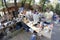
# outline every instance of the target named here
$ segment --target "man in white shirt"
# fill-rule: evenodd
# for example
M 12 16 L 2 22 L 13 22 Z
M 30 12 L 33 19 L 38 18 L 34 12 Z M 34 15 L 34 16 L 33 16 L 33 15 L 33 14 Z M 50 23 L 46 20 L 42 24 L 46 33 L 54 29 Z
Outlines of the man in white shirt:
M 33 15 L 33 19 L 35 23 L 39 22 L 39 17 L 40 15 L 36 10 Z
M 26 12 L 26 16 L 31 22 L 33 19 L 33 18 L 32 15 L 33 17 L 33 12 L 32 11 L 34 10 L 29 10 Z
M 49 23 L 52 21 L 53 13 L 53 12 L 47 9 L 44 15 L 45 17 L 45 21 Z

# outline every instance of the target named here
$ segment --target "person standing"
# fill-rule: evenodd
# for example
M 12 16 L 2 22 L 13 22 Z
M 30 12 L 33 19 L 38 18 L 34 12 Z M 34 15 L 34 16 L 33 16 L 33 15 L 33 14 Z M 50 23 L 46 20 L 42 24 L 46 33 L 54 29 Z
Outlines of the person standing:
M 28 10 L 26 13 L 26 17 L 30 20 L 28 21 L 33 21 L 33 10 L 29 9 L 31 10 Z
M 45 23 L 50 24 L 52 20 L 53 15 L 53 11 L 50 11 L 50 9 L 46 9 L 46 11 L 44 15 L 45 17 Z
M 35 23 L 39 22 L 39 14 L 35 9 L 35 11 L 33 15 L 33 19 Z

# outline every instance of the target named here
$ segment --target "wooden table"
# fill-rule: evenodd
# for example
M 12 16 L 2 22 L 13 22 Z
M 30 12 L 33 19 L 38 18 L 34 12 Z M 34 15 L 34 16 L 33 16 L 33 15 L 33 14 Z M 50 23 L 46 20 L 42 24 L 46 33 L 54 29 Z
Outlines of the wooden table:
M 5 23 L 1 24 L 5 26 L 6 27 L 1 26 L 0 29 L 0 31 L 4 29 L 4 28 L 15 27 L 12 25 L 17 25 L 15 24 L 21 21 L 21 18 L 18 18 L 14 19 L 18 22 L 15 23 L 13 21 L 9 21 Z M 12 24 L 9 24 L 7 27 L 8 22 L 11 22 Z M 13 22 L 13 23 L 12 23 L 12 22 Z
M 26 25 L 30 27 L 30 28 L 38 33 L 39 33 L 48 38 L 51 38 L 51 33 L 45 33 L 44 29 L 43 31 L 39 29 L 41 28 L 38 28 L 32 25 L 35 23 L 31 21 L 28 23 L 27 23 L 23 21 Z M 16 23 L 21 21 L 22 18 L 17 18 L 16 20 L 17 22 L 13 24 L 17 24 Z
M 30 27 L 30 28 L 38 33 L 39 33 L 44 36 L 48 38 L 51 38 L 51 33 L 47 33 L 43 30 L 40 30 L 40 28 L 38 28 L 32 25 L 35 23 L 30 21 L 29 23 L 24 22 L 26 25 Z

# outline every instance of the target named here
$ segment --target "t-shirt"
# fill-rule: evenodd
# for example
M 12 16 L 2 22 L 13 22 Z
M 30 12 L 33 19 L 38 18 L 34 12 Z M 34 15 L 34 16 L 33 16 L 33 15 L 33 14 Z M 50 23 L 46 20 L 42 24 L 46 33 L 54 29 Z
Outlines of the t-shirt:
M 26 14 L 27 18 L 28 17 L 32 15 L 32 12 L 31 11 L 27 11 Z
M 36 24 L 39 20 L 39 15 L 41 14 L 33 14 L 33 19 L 35 23 L 36 21 Z
M 51 11 L 48 13 L 47 11 L 45 14 L 46 21 L 51 22 L 51 20 L 53 16 L 53 12 Z
M 33 20 L 33 16 L 32 18 L 33 13 L 31 11 L 27 11 L 26 13 L 26 17 L 31 21 Z

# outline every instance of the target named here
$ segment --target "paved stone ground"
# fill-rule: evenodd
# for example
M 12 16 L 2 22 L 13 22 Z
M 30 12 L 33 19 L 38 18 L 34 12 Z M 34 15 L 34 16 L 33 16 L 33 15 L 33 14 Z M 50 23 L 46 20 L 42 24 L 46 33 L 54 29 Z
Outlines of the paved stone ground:
M 51 40 L 60 40 L 60 23 L 56 24 L 55 23 L 52 31 L 52 33 Z
M 9 40 L 30 40 L 30 38 L 32 34 L 28 32 L 24 32 L 26 31 L 19 33 L 19 34 L 11 39 Z M 41 39 L 39 40 L 51 40 L 45 37 L 41 37 Z

